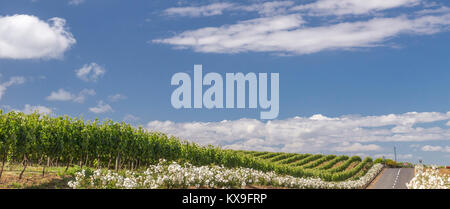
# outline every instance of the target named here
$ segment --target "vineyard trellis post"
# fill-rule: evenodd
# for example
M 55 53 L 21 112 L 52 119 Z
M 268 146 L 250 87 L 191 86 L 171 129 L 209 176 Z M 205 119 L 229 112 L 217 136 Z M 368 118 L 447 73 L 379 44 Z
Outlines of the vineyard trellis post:
M 186 158 L 189 159 L 189 143 L 190 142 L 186 141 Z

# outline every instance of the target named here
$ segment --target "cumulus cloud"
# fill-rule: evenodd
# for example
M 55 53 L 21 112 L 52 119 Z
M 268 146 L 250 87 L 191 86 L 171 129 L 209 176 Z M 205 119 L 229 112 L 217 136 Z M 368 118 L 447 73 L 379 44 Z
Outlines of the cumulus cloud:
M 299 14 L 287 15 L 267 17 L 243 21 L 230 25 L 225 25 L 218 27 L 209 27 L 185 31 L 179 34 L 169 38 L 152 40 L 156 43 L 169 44 L 182 49 L 192 49 L 197 52 L 212 53 L 267 52 L 283 52 L 295 54 L 307 54 L 314 53 L 326 50 L 345 50 L 366 47 L 373 47 L 382 45 L 387 40 L 402 34 L 412 34 L 419 35 L 436 33 L 447 29 L 450 24 L 450 14 L 413 17 L 400 16 L 396 17 L 378 17 L 366 20 L 351 22 L 345 22 L 319 26 L 306 26 L 305 22 Z
M 52 111 L 52 109 L 48 107 L 44 106 L 39 106 L 41 105 L 34 106 L 27 104 L 26 104 L 23 110 L 21 110 L 19 111 L 26 113 L 24 114 L 29 114 L 34 112 L 36 111 L 41 114 L 50 114 Z
M 74 100 L 72 99 L 76 96 L 71 93 L 63 89 L 59 89 L 58 91 L 52 91 L 51 93 L 46 99 L 50 101 L 67 101 Z
M 447 147 L 438 146 L 426 145 L 422 147 L 421 150 L 427 152 L 450 152 L 450 146 L 445 146 Z
M 116 94 L 108 96 L 108 100 L 112 102 L 117 102 L 117 101 L 126 99 L 128 98 L 124 95 L 120 94 Z
M 90 111 L 94 113 L 99 114 L 110 112 L 114 112 L 113 111 L 112 107 L 108 104 L 104 103 L 103 101 L 99 101 L 97 105 L 97 106 L 89 108 L 89 112 Z
M 106 73 L 106 70 L 102 67 L 96 63 L 92 62 L 94 63 L 86 64 L 81 68 L 75 71 L 78 78 L 86 82 L 93 81 L 91 82 L 95 82 Z
M 74 94 L 63 89 L 59 89 L 58 91 L 52 91 L 50 95 L 45 98 L 49 101 L 71 101 L 79 103 L 84 103 L 85 99 L 86 101 L 87 96 L 92 96 L 96 94 L 96 92 L 92 89 L 84 89 L 77 94 Z
M 11 16 L 0 16 L 0 58 L 9 59 L 29 59 L 44 58 L 48 59 L 57 58 L 61 58 L 66 50 L 68 50 L 76 41 L 71 33 L 65 27 L 66 22 L 64 19 L 56 17 L 52 18 L 47 21 L 44 21 L 34 16 L 28 15 L 15 15 Z
M 390 0 L 386 1 L 382 0 L 319 0 L 312 3 L 301 5 L 296 6 L 290 9 L 296 11 L 303 11 L 307 12 L 311 15 L 343 15 L 352 14 L 357 15 L 366 14 L 372 12 L 395 8 L 400 7 L 406 7 L 415 6 L 419 4 L 422 0 Z
M 313 152 L 326 151 L 330 152 L 341 151 L 361 152 L 368 151 L 380 151 L 380 147 L 375 143 L 384 142 L 416 142 L 434 140 L 450 140 L 450 129 L 446 129 L 436 126 L 430 126 L 422 127 L 421 125 L 438 121 L 449 120 L 450 112 L 445 113 L 433 112 L 408 112 L 410 113 L 373 116 L 352 116 L 328 117 L 321 115 L 316 115 L 309 117 L 297 117 L 264 122 L 254 119 L 242 119 L 230 121 L 210 122 L 190 122 L 152 121 L 147 124 L 147 129 L 163 132 L 202 144 L 213 144 L 232 149 L 259 150 L 290 152 Z
M 123 121 L 130 122 L 135 122 L 140 120 L 140 117 L 130 114 L 128 114 L 124 116 Z
M 398 154 L 397 157 L 398 160 L 408 160 L 413 159 L 414 155 L 412 154 Z M 391 153 L 385 153 L 383 154 L 377 154 L 373 156 L 376 158 L 380 158 L 384 157 L 388 159 L 394 159 L 395 157 L 395 155 Z
M 15 77 L 11 77 L 8 81 L 1 83 L 0 84 L 0 100 L 1 100 L 6 91 L 8 87 L 15 85 L 24 84 L 26 79 L 23 77 L 17 76 Z
M 340 146 L 339 146 L 333 149 L 336 151 L 341 152 L 352 152 L 371 151 L 376 151 L 381 150 L 381 147 L 377 145 L 373 144 L 363 145 L 359 143 L 356 143 L 350 144 L 347 142 Z
M 36 111 L 41 114 L 49 114 L 52 112 L 52 108 L 44 106 L 39 105 L 35 105 L 35 106 L 29 104 L 25 104 L 24 108 L 22 109 L 15 109 L 13 108 L 9 105 L 2 105 L 1 108 L 7 111 L 7 112 L 12 111 L 22 112 L 26 114 L 28 114 L 32 113 Z

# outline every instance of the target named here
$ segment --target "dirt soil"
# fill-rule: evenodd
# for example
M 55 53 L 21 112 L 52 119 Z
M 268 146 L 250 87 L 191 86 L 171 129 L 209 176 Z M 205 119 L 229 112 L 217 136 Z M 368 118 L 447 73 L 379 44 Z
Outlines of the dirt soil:
M 450 175 L 450 169 L 442 168 L 440 170 L 439 168 L 439 173 L 442 174 Z
M 19 172 L 9 171 L 5 171 L 2 176 L 0 180 L 0 189 L 69 189 L 68 185 L 67 187 L 68 178 L 63 178 L 59 176 L 55 173 L 48 173 L 44 176 L 39 172 L 25 172 L 22 178 L 23 179 L 19 179 Z
M 349 171 L 350 170 L 356 166 L 360 163 L 362 162 L 359 161 L 357 162 L 352 162 L 345 170 L 345 171 Z
M 333 165 L 331 169 L 332 169 L 336 168 L 340 166 L 344 163 L 346 162 L 344 161 L 339 161 L 339 162 L 334 165 Z

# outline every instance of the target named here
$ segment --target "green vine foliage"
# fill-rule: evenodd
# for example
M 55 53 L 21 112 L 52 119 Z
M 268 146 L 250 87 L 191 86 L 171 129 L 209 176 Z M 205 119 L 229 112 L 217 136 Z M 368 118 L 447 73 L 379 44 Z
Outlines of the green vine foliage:
M 181 140 L 175 137 L 158 132 L 150 132 L 140 126 L 136 128 L 123 122 L 91 120 L 86 121 L 81 118 L 74 118 L 66 116 L 53 117 L 36 113 L 27 114 L 13 111 L 4 114 L 0 109 L 0 163 L 21 163 L 25 166 L 30 163 L 44 165 L 50 163 L 69 168 L 74 165 L 112 169 L 142 169 L 151 164 L 155 164 L 163 158 L 169 161 L 176 161 L 180 163 L 188 162 L 194 165 L 222 165 L 226 167 L 244 167 L 290 175 L 297 177 L 320 177 L 326 180 L 344 180 L 359 172 L 365 165 L 357 166 L 349 171 L 343 170 L 354 161 L 362 160 L 358 157 L 352 157 L 345 161 L 343 165 L 334 169 L 324 170 L 312 168 L 329 160 L 336 159 L 344 160 L 348 157 L 341 157 L 304 154 L 280 153 L 240 151 L 228 150 L 213 146 L 205 146 Z M 362 163 L 368 163 L 372 159 L 367 159 Z M 308 164 L 304 168 L 299 166 Z M 313 160 L 321 160 L 313 163 Z

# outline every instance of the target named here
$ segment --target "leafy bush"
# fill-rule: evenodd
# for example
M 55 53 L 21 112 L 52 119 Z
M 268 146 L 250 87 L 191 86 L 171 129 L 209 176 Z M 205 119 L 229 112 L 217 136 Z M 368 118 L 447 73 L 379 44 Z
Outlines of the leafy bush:
M 381 163 L 383 163 L 383 159 L 381 158 L 377 158 L 374 162 L 374 164 Z
M 396 168 L 399 167 L 398 163 L 393 160 L 389 159 L 386 159 L 385 161 L 385 165 L 388 167 L 392 168 Z

